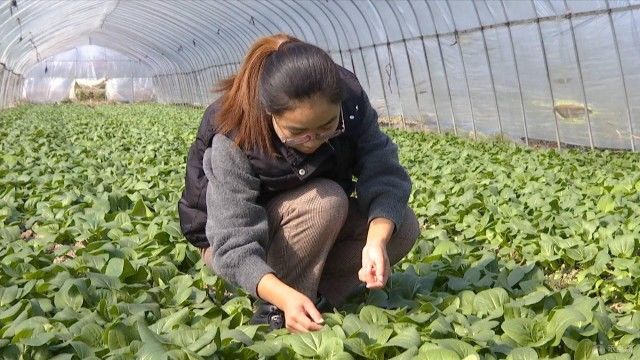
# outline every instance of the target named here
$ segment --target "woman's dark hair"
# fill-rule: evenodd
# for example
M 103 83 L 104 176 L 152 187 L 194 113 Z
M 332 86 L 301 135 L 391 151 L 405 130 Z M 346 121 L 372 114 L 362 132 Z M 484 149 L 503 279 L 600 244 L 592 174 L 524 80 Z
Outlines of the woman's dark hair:
M 236 74 L 220 82 L 217 90 L 223 92 L 222 105 L 216 116 L 216 131 L 225 135 L 234 132 L 235 141 L 242 150 L 256 149 L 268 154 L 274 154 L 275 150 L 271 142 L 271 123 L 269 114 L 278 115 L 294 108 L 297 102 L 318 96 L 332 103 L 342 102 L 342 85 L 337 66 L 326 52 L 316 46 L 304 42 L 283 33 L 259 39 L 253 44 Z

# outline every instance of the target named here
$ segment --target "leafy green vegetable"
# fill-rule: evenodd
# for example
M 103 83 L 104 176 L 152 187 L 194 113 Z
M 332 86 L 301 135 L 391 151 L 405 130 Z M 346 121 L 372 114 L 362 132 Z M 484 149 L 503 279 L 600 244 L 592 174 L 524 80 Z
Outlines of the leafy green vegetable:
M 513 144 L 488 140 L 474 142 L 449 135 L 386 130 L 399 145 L 401 160 L 414 180 L 410 203 L 423 227 L 415 248 L 395 269 L 385 290 L 363 291 L 336 313 L 324 314 L 326 324 L 321 332 L 307 334 L 267 333 L 264 326 L 246 326 L 251 314 L 251 300 L 244 292 L 225 283 L 201 264 L 198 251 L 187 244 L 181 234 L 175 208 L 183 187 L 186 154 L 195 134 L 204 109 L 151 104 L 131 105 L 96 105 L 22 106 L 0 112 L 0 358 L 93 359 L 201 359 L 218 358 L 251 359 L 273 358 L 372 359 L 627 359 L 640 358 L 640 246 L 640 155 L 621 152 L 529 149 Z M 213 289 L 213 302 L 206 294 Z

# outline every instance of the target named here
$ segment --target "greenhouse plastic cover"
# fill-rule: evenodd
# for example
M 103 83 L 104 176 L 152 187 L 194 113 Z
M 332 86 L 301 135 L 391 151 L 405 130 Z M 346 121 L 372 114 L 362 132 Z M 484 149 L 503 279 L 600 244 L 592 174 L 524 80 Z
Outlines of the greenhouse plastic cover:
M 338 64 L 355 72 L 383 120 L 440 131 L 469 134 L 504 134 L 513 138 L 597 147 L 636 149 L 640 143 L 640 1 L 487 0 L 433 1 L 414 0 L 272 1 L 152 1 L 103 0 L 49 1 L 9 0 L 0 4 L 0 108 L 21 101 L 60 101 L 76 78 L 109 78 L 112 99 L 120 101 L 150 101 L 207 105 L 218 96 L 209 90 L 219 80 L 234 73 L 251 43 L 261 36 L 285 32 L 324 48 Z
M 74 83 L 80 81 L 90 81 L 90 79 L 104 79 L 106 83 L 106 100 L 119 102 L 154 101 L 154 92 L 151 69 L 140 61 L 132 59 L 110 49 L 94 45 L 84 45 L 50 57 L 36 64 L 25 75 L 25 85 L 23 89 L 23 98 L 36 103 L 57 102 L 74 98 Z

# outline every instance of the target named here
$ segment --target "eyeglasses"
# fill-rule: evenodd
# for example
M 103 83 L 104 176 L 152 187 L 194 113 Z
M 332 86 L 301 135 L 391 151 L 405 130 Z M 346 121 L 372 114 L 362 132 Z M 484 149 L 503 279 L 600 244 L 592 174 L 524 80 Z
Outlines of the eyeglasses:
M 345 125 L 344 121 L 342 107 L 340 110 L 340 120 L 337 128 L 338 129 L 322 133 L 316 133 L 303 135 L 303 136 L 285 139 L 280 138 L 284 144 L 288 146 L 294 146 L 303 144 L 316 140 L 314 141 L 324 142 L 330 139 L 338 136 L 345 132 Z M 272 119 L 275 126 L 282 132 L 282 128 L 278 124 L 275 117 L 272 114 Z

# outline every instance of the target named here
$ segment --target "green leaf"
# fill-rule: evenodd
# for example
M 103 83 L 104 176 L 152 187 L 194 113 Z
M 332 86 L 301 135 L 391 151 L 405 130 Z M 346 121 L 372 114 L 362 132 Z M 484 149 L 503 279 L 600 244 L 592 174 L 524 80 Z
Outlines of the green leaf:
M 633 255 L 635 248 L 635 239 L 633 235 L 620 235 L 611 240 L 607 241 L 607 244 L 611 253 L 613 256 L 630 257 Z
M 228 339 L 232 339 L 236 341 L 245 345 L 250 345 L 253 343 L 252 339 L 248 336 L 244 332 L 237 328 L 232 328 L 230 329 L 223 329 L 221 332 L 221 337 L 223 340 Z
M 118 279 L 104 274 L 94 273 L 91 272 L 86 274 L 90 281 L 92 287 L 97 288 L 102 288 L 112 290 L 117 290 L 122 288 L 122 283 Z
M 222 346 L 222 342 L 220 332 L 218 328 L 213 329 L 209 327 L 205 329 L 205 331 L 213 333 L 214 337 L 213 340 L 208 343 L 197 352 L 198 355 L 205 357 L 212 356 Z
M 429 216 L 433 216 L 435 215 L 444 213 L 447 210 L 446 207 L 439 203 L 433 202 L 431 202 L 427 208 L 426 214 Z
M 65 353 L 66 354 L 60 354 L 53 357 L 50 357 L 49 360 L 73 360 L 73 354 L 69 354 Z M 90 357 L 88 360 L 92 360 Z
M 317 354 L 323 358 L 330 359 L 345 359 L 346 356 L 351 357 L 343 352 L 343 342 L 338 338 L 334 336 L 327 336 L 323 334 L 323 339 Z M 331 332 L 327 332 L 327 334 L 334 334 Z
M 201 335 L 197 337 L 197 339 L 188 344 L 185 344 L 189 350 L 197 353 L 209 345 L 209 349 L 213 348 L 214 353 L 221 344 L 220 339 L 220 332 L 219 328 L 213 328 L 209 327 L 203 331 L 202 331 Z M 183 338 L 185 337 L 182 334 L 178 337 Z M 186 333 L 183 329 L 180 333 Z
M 46 344 L 56 337 L 55 333 L 51 333 L 41 332 L 42 333 L 35 334 L 30 337 L 22 343 L 26 345 L 34 347 L 38 347 Z
M 322 355 L 328 357 L 342 353 L 343 347 L 342 343 L 339 338 L 337 338 L 333 332 L 329 330 L 321 330 L 323 331 L 305 333 L 292 335 L 286 338 L 287 342 L 296 353 L 302 356 L 311 357 L 318 355 Z
M 599 201 L 598 202 L 597 207 L 601 212 L 606 213 L 612 212 L 614 211 L 616 206 L 615 201 L 610 195 L 606 195 L 602 197 L 601 197 Z
M 350 336 L 360 331 L 366 324 L 366 323 L 362 321 L 359 317 L 353 314 L 348 314 L 343 318 L 342 326 L 346 334 Z
M 594 359 L 599 355 L 594 343 L 588 339 L 582 339 L 578 344 L 575 350 L 574 356 L 574 360 L 589 360 Z
M 425 350 L 420 350 L 419 357 L 424 359 L 437 360 L 461 360 L 461 358 L 456 352 L 446 349 L 427 349 Z
M 7 323 L 11 321 L 17 317 L 23 310 L 27 302 L 26 300 L 22 300 L 18 302 L 0 312 L 0 322 Z
M 78 334 L 77 339 L 82 341 L 92 347 L 100 347 L 102 344 L 102 334 L 103 328 L 98 325 L 99 324 L 93 323 L 88 323 L 83 325 L 80 333 Z
M 566 329 L 570 326 L 575 326 L 579 328 L 586 319 L 584 315 L 580 312 L 574 309 L 568 308 L 564 308 L 556 311 L 549 322 L 548 327 L 548 332 L 555 335 L 555 341 L 553 342 L 553 346 L 556 346 L 560 344 L 561 340 L 565 333 Z
M 508 319 L 504 321 L 501 327 L 505 334 L 507 336 L 515 341 L 520 346 L 538 347 L 543 345 L 550 341 L 554 336 L 546 333 L 546 324 L 536 319 L 524 318 L 517 318 L 515 319 Z
M 247 347 L 248 348 L 265 358 L 269 358 L 276 355 L 280 351 L 282 347 L 281 343 L 269 341 L 260 341 L 262 342 L 257 342 Z
M 417 347 L 413 347 L 409 349 L 408 349 L 400 354 L 390 359 L 391 360 L 412 360 L 418 353 L 418 349 Z
M 524 266 L 518 266 L 513 269 L 509 274 L 507 278 L 507 285 L 512 288 L 525 277 L 525 275 L 532 271 L 535 266 L 535 263 L 531 263 Z
M 401 330 L 398 334 L 394 336 L 385 344 L 382 346 L 396 346 L 405 349 L 416 348 L 421 345 L 421 339 L 420 335 L 415 327 L 408 327 Z
M 460 300 L 460 308 L 463 314 L 466 315 L 470 315 L 474 313 L 473 302 L 476 295 L 473 291 L 465 290 L 466 291 L 461 291 L 458 295 L 458 296 Z
M 129 346 L 129 345 L 133 339 L 125 325 L 120 323 L 116 323 L 110 328 L 106 330 L 103 336 L 105 342 L 110 350 L 114 350 Z
M 157 333 L 166 333 L 170 332 L 180 325 L 185 323 L 189 317 L 190 309 L 185 307 L 174 312 L 167 316 L 160 319 L 149 328 Z
M 445 348 L 453 351 L 462 358 L 465 358 L 472 355 L 477 355 L 475 348 L 471 345 L 463 341 L 455 339 L 440 339 L 436 340 L 439 347 Z
M 388 319 L 384 311 L 379 308 L 375 306 L 367 305 L 362 308 L 358 317 L 363 321 L 374 324 L 380 325 L 384 325 L 388 324 Z
M 78 358 L 83 359 L 89 359 L 95 356 L 95 352 L 92 348 L 92 347 L 88 345 L 83 342 L 77 341 L 71 341 L 70 343 L 71 345 L 74 349 Z
M 134 217 L 141 218 L 150 218 L 153 216 L 153 212 L 146 206 L 142 199 L 138 199 L 135 204 L 130 214 Z
M 383 344 L 387 342 L 393 333 L 393 330 L 385 327 L 373 324 L 367 324 L 362 328 L 361 332 L 365 334 L 367 338 L 367 344 Z
M 503 312 L 503 306 L 510 301 L 508 293 L 502 288 L 494 288 L 478 292 L 473 300 L 473 306 L 474 310 L 479 317 L 483 317 L 488 315 L 492 318 L 501 316 Z
M 21 319 L 22 316 L 20 316 L 12 323 L 4 331 L 3 337 L 7 338 L 11 337 L 15 337 L 20 338 L 22 334 L 28 336 L 32 334 L 36 334 L 41 332 L 45 332 L 45 327 L 50 327 L 49 321 L 45 318 L 40 316 L 36 316 L 28 318 Z M 14 341 L 19 339 L 13 338 Z M 26 313 L 23 314 L 27 315 Z
M 454 243 L 450 241 L 446 240 L 445 240 L 438 242 L 432 253 L 432 255 L 453 255 L 459 253 L 460 251 L 459 247 Z
M 529 293 L 522 297 L 516 300 L 517 304 L 523 306 L 527 306 L 536 304 L 543 300 L 548 293 L 547 291 L 538 290 L 533 292 Z
M 138 359 L 159 360 L 168 359 L 167 350 L 164 346 L 160 337 L 156 334 L 151 331 L 142 321 L 138 321 L 138 326 L 137 326 L 141 341 L 143 345 L 138 351 L 136 355 Z
M 0 307 L 5 306 L 11 304 L 22 296 L 22 289 L 15 285 L 13 286 L 0 288 Z
M 164 232 L 165 231 L 171 236 L 176 239 L 182 239 L 183 235 L 179 225 L 177 222 L 167 223 L 163 228 Z
M 537 352 L 533 349 L 529 347 L 519 347 L 521 348 L 516 348 L 511 351 L 508 355 L 506 359 L 509 360 L 538 360 L 539 358 Z
M 354 338 L 346 338 L 344 341 L 344 347 L 349 351 L 355 354 L 359 355 L 363 357 L 367 355 L 365 355 L 366 348 L 367 350 L 367 345 L 362 338 L 356 337 Z
M 120 258 L 111 258 L 108 262 L 105 270 L 105 274 L 112 277 L 118 278 L 122 274 L 124 267 L 124 260 Z
M 1 240 L 7 243 L 10 242 L 20 239 L 20 228 L 17 226 L 7 226 L 9 227 L 4 227 L 0 228 L 0 240 Z
M 178 305 L 182 304 L 187 301 L 193 292 L 194 288 L 189 286 L 190 287 L 180 287 L 175 294 L 173 298 L 174 304 Z
M 78 288 L 71 280 L 67 280 L 64 284 L 60 290 L 55 294 L 54 298 L 54 302 L 55 306 L 59 309 L 63 309 L 68 308 L 77 311 L 82 307 L 84 301 L 83 297 Z

